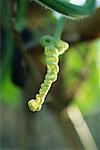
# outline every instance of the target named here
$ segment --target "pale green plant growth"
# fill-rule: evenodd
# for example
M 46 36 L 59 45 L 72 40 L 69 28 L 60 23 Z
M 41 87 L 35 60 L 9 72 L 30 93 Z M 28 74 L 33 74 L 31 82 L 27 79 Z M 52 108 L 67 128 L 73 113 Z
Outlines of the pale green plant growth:
M 60 17 L 60 19 L 58 20 L 55 32 L 54 37 L 50 36 L 45 36 L 41 38 L 41 43 L 44 47 L 44 51 L 46 59 L 47 71 L 47 75 L 46 73 L 44 81 L 41 85 L 41 87 L 39 91 L 39 94 L 36 94 L 36 99 L 31 99 L 28 103 L 28 105 L 31 111 L 37 111 L 41 110 L 42 106 L 43 102 L 44 104 L 45 98 L 46 96 L 51 87 L 52 83 L 56 81 L 57 79 L 57 75 L 59 71 L 59 67 L 58 65 L 59 59 L 59 55 L 63 54 L 69 47 L 69 44 L 68 43 L 61 40 L 61 34 L 64 27 L 65 20 L 64 17 Z
M 53 37 L 49 36 L 44 36 L 41 41 L 41 42 L 45 48 L 44 47 L 44 52 L 46 57 L 47 73 L 45 76 L 44 82 L 41 85 L 41 87 L 39 91 L 39 94 L 36 94 L 36 99 L 31 99 L 28 103 L 28 105 L 31 111 L 37 111 L 41 110 L 42 106 L 43 102 L 44 104 L 45 98 L 48 92 L 51 87 L 52 83 L 56 81 L 57 79 L 57 75 L 59 71 L 59 67 L 58 65 L 59 59 L 59 55 L 63 54 L 68 48 L 69 47 L 68 43 L 61 40 L 57 40 Z

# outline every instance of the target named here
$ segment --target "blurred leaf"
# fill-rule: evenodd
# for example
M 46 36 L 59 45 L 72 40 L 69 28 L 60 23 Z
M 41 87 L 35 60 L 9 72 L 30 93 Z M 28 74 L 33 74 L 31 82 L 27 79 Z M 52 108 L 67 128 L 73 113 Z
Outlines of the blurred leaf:
M 7 103 L 7 104 L 12 105 L 16 105 L 16 106 L 21 102 L 22 98 L 22 96 L 21 89 L 20 89 L 12 83 L 10 78 L 10 74 L 8 72 L 7 76 L 4 81 L 2 85 L 0 85 L 0 92 L 1 90 L 0 95 L 0 100 Z

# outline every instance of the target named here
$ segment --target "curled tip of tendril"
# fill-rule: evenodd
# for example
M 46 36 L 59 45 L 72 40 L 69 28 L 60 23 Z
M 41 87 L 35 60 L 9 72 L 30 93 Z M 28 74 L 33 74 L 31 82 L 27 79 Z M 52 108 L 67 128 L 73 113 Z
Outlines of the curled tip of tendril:
M 42 106 L 43 105 L 39 104 L 39 102 L 33 99 L 32 99 L 28 101 L 28 106 L 31 111 L 35 112 L 36 111 L 40 111 Z

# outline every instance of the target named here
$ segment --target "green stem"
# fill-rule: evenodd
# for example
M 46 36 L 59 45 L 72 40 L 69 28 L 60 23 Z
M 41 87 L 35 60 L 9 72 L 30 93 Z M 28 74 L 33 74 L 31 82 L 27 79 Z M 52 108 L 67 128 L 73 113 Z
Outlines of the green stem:
M 26 26 L 27 22 L 27 17 L 29 5 L 29 0 L 18 0 L 18 8 L 16 16 L 16 30 L 20 31 Z
M 57 23 L 57 25 L 55 30 L 55 34 L 54 35 L 55 39 L 60 40 L 61 39 L 61 35 L 64 28 L 65 22 L 65 18 L 62 16 L 61 16 Z
M 9 3 L 8 5 L 7 0 L 3 0 L 2 3 L 1 8 L 2 24 L 3 28 L 5 32 L 5 35 L 3 43 L 4 47 L 4 49 L 2 50 L 4 54 L 3 55 L 1 70 L 0 79 L 0 83 L 3 83 L 4 79 L 5 79 L 10 68 L 11 62 L 13 51 L 13 40 L 11 31 L 10 22 L 10 12 L 8 8 L 9 8 Z
M 94 11 L 96 7 L 95 2 L 96 4 L 96 0 L 86 0 L 86 1 L 83 5 L 79 6 L 69 3 L 67 0 L 37 0 L 35 1 L 45 5 L 54 10 L 58 12 L 67 16 L 77 17 L 80 16 L 89 15 L 94 12 Z

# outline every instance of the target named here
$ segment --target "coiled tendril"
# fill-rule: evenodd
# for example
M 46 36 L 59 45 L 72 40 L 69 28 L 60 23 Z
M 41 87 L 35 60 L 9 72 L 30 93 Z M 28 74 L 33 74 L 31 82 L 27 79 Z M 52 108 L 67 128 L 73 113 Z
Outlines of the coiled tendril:
M 63 54 L 68 48 L 69 47 L 68 43 L 61 40 L 57 40 L 53 37 L 49 36 L 44 36 L 41 40 L 42 45 L 45 47 L 44 50 L 44 51 L 46 58 L 47 72 L 45 76 L 44 82 L 41 85 L 41 87 L 39 91 L 39 94 L 36 94 L 36 99 L 31 99 L 28 103 L 28 105 L 31 111 L 37 111 L 41 110 L 42 106 L 43 102 L 44 104 L 45 98 L 53 82 L 55 82 L 57 79 L 57 75 L 59 71 L 59 67 L 58 65 L 59 59 L 59 55 Z

